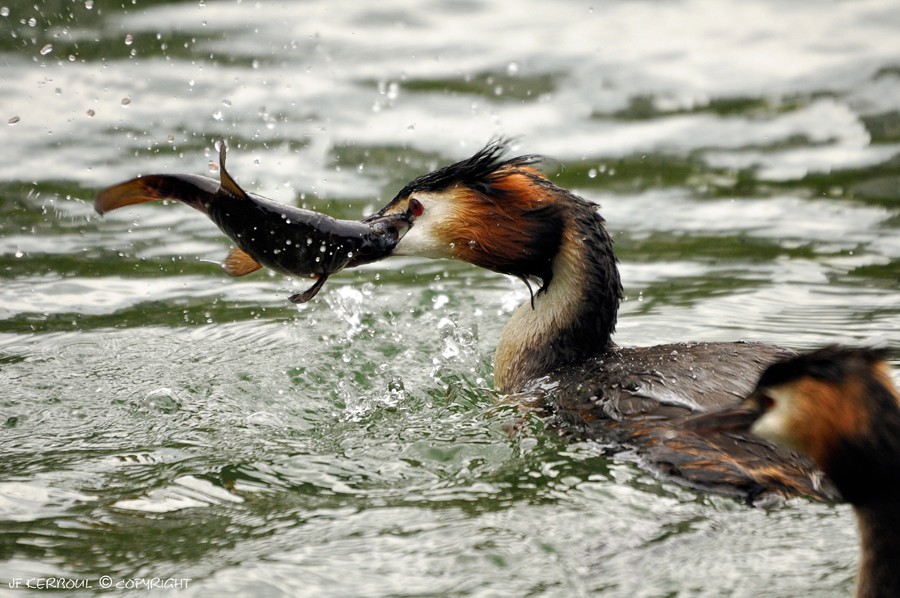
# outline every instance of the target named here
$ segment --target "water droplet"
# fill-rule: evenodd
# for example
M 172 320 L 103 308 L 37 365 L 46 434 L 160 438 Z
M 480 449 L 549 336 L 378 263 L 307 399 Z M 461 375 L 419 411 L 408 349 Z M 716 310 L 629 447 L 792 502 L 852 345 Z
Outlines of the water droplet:
M 29 19 L 27 23 L 30 27 L 35 27 L 37 23 L 36 18 L 33 17 Z
M 322 253 L 326 252 L 327 248 L 325 244 L 324 243 L 320 246 L 319 251 Z
M 15 257 L 17 258 L 21 258 L 24 256 L 24 252 L 20 251 L 22 250 L 17 250 L 15 253 Z
M 88 109 L 86 112 L 87 116 L 91 117 L 91 118 L 95 116 L 96 112 L 92 109 Z
M 434 309 L 441 309 L 449 303 L 449 297 L 445 294 L 440 294 L 433 298 L 432 301 Z
M 399 85 L 395 82 L 391 82 L 387 87 L 387 92 L 386 94 L 389 100 L 394 100 L 398 97 L 399 93 Z
M 232 106 L 232 102 L 231 101 L 227 99 L 223 99 L 222 102 L 223 105 L 228 107 Z
M 181 408 L 181 402 L 175 394 L 170 388 L 162 388 L 152 391 L 146 394 L 143 401 L 144 405 L 154 410 L 164 413 L 173 413 L 177 411 Z
M 10 11 L 8 7 L 4 6 L 0 8 L 0 16 L 4 17 L 8 17 L 10 13 Z
M 307 246 L 311 246 L 313 242 L 313 239 L 309 237 L 306 240 Z
M 222 121 L 223 119 L 223 114 L 221 110 L 217 110 L 212 113 L 212 118 L 217 121 Z
M 510 76 L 514 76 L 518 73 L 519 69 L 518 63 L 514 62 L 510 62 L 507 66 L 507 74 Z
M 20 117 L 18 116 L 13 116 L 8 120 L 8 124 L 12 126 L 20 122 Z
M 40 50 L 40 54 L 42 55 L 46 55 L 52 52 L 53 48 L 52 44 L 45 44 Z
M 85 0 L 84 5 L 87 10 L 91 10 L 92 9 L 94 5 L 94 1 L 92 0 Z
M 596 169 L 595 168 L 591 168 L 588 172 L 588 177 L 592 179 L 596 178 L 597 174 L 598 174 Z
M 258 69 L 260 65 L 260 64 L 259 60 L 254 59 L 251 63 L 251 68 L 254 69 Z
M 129 95 L 121 100 L 121 104 L 124 108 L 125 107 L 129 106 L 131 102 L 131 99 Z
M 130 34 L 126 34 L 124 41 L 125 45 L 128 46 L 132 45 L 133 41 L 133 36 Z
M 175 136 L 173 134 L 169 134 L 167 137 L 167 142 L 171 144 L 172 142 L 173 144 L 175 140 Z
M 267 412 L 256 412 L 246 417 L 243 421 L 244 425 L 254 426 L 279 428 L 284 427 L 284 423 L 274 414 Z

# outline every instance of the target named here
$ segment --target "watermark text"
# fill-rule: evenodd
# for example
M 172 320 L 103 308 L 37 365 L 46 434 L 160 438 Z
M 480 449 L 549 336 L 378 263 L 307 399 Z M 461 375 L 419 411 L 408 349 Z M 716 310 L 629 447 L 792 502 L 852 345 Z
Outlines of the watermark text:
M 164 578 L 160 577 L 146 578 L 124 578 L 118 579 L 105 575 L 95 580 L 79 578 L 49 577 L 26 577 L 10 579 L 7 586 L 11 589 L 57 590 L 98 589 L 136 590 L 180 590 L 187 589 L 192 579 L 188 578 Z

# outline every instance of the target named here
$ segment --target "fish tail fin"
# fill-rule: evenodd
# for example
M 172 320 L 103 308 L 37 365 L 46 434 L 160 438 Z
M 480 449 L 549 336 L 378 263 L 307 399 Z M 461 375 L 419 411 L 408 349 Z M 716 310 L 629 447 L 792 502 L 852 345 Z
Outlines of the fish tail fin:
M 102 190 L 95 199 L 94 208 L 100 214 L 126 206 L 156 200 L 177 200 L 207 214 L 207 207 L 214 197 L 219 188 L 219 183 L 211 179 L 197 175 L 149 175 L 130 180 Z

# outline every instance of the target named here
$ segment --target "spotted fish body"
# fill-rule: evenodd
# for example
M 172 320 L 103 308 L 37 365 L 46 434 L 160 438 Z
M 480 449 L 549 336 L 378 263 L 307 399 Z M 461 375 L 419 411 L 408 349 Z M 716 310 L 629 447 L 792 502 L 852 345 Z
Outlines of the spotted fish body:
M 317 278 L 316 282 L 308 291 L 289 297 L 292 302 L 303 303 L 313 298 L 330 275 L 346 267 L 356 266 L 383 258 L 393 250 L 409 223 L 402 217 L 387 217 L 370 219 L 365 222 L 339 220 L 323 214 L 286 205 L 246 192 L 234 181 L 225 168 L 226 144 L 220 143 L 220 182 L 198 175 L 149 175 L 127 181 L 101 191 L 95 202 L 95 210 L 100 214 L 128 205 L 154 200 L 173 199 L 191 206 L 207 215 L 236 245 L 224 261 L 225 272 L 233 276 L 243 276 L 264 267 L 286 275 Z

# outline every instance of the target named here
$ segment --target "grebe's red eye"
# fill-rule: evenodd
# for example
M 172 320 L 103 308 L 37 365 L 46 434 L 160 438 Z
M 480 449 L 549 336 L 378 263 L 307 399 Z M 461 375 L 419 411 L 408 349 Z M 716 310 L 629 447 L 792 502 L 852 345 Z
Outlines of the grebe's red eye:
M 767 394 L 763 394 L 759 396 L 759 404 L 762 411 L 767 411 L 771 409 L 775 406 L 775 401 L 772 397 Z
M 415 198 L 411 198 L 408 205 L 409 212 L 415 217 L 421 216 L 424 212 L 424 207 L 420 201 Z

